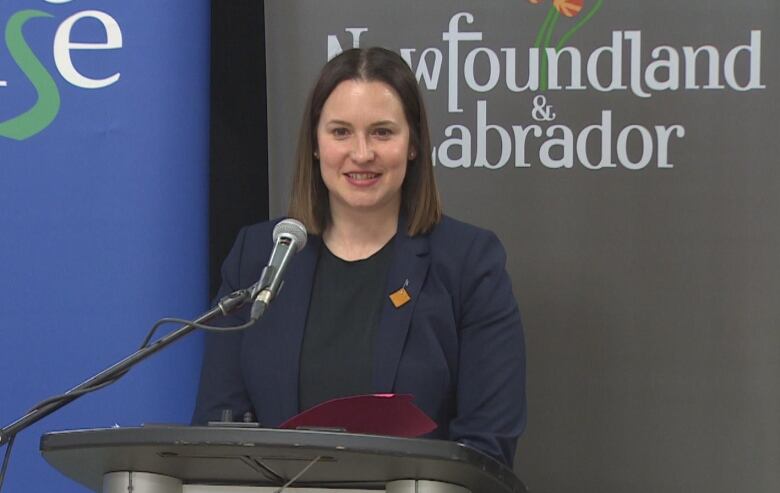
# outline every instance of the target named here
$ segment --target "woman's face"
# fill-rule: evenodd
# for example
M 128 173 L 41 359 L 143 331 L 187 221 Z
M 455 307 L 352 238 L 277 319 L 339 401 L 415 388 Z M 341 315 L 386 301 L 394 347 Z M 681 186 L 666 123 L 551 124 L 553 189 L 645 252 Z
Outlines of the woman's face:
M 325 102 L 317 127 L 317 138 L 321 175 L 329 194 L 332 213 L 364 211 L 397 214 L 401 203 L 401 188 L 405 175 L 408 161 L 415 150 L 410 147 L 409 127 L 399 97 L 391 87 L 382 82 L 346 80 L 337 86 Z

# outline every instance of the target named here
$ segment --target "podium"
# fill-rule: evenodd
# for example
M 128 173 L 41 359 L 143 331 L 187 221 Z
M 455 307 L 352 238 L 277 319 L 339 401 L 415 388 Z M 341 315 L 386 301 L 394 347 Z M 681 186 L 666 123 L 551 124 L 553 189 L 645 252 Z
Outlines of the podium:
M 96 492 L 111 493 L 275 493 L 293 478 L 294 482 L 283 490 L 292 493 L 338 492 L 443 493 L 526 493 L 526 488 L 510 469 L 480 452 L 461 444 L 441 440 L 415 439 L 321 431 L 220 427 L 148 426 L 143 427 L 77 430 L 46 433 L 41 438 L 40 449 L 46 461 L 66 476 Z

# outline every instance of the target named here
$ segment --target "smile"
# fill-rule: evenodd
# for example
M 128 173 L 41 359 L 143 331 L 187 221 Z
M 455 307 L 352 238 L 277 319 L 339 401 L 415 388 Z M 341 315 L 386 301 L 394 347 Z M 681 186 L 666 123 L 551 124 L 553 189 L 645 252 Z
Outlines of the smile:
M 381 173 L 361 172 L 355 172 L 351 173 L 345 173 L 344 175 L 349 183 L 355 186 L 366 187 L 371 186 L 379 182 L 379 178 L 383 175 Z
M 380 176 L 380 174 L 376 173 L 346 173 L 347 177 L 354 180 L 371 180 L 376 178 Z

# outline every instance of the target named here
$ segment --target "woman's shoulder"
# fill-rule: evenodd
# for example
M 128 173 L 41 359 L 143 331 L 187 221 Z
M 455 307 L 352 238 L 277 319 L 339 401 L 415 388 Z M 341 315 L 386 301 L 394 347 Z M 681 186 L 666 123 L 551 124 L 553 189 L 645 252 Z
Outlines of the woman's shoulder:
M 276 219 L 260 222 L 242 227 L 237 235 L 230 253 L 225 264 L 235 266 L 243 272 L 249 272 L 254 276 L 254 271 L 262 267 L 267 260 L 273 247 L 273 229 L 283 218 Z
M 263 221 L 249 225 L 243 227 L 239 233 L 239 237 L 243 237 L 244 241 L 257 240 L 271 238 L 275 226 L 285 218 L 281 217 L 270 219 L 270 220 Z
M 438 224 L 436 224 L 429 234 L 432 242 L 454 242 L 453 246 L 466 246 L 475 240 L 497 239 L 495 233 L 490 230 L 444 215 Z
M 500 256 L 504 256 L 504 250 L 496 234 L 492 231 L 445 215 L 428 234 L 430 246 L 434 255 L 461 260 L 472 255 L 493 254 Z

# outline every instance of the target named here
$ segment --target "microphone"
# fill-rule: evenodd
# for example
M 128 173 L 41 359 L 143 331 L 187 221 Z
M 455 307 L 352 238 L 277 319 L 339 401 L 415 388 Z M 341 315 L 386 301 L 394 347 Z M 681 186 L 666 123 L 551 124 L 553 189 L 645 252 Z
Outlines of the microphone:
M 297 220 L 288 218 L 278 223 L 274 228 L 272 237 L 275 245 L 270 257 L 269 263 L 264 267 L 260 280 L 256 283 L 252 293 L 253 303 L 251 310 L 251 320 L 258 320 L 281 288 L 283 275 L 294 254 L 303 249 L 307 241 L 307 233 L 303 224 Z

